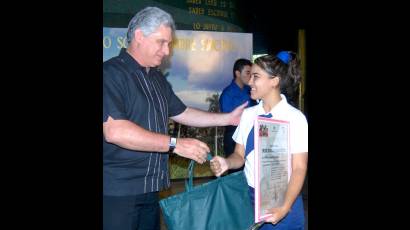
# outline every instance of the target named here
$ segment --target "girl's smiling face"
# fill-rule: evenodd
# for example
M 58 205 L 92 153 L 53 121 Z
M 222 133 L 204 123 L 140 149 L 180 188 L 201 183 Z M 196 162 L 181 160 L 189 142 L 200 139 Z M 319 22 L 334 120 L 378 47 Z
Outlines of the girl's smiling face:
M 273 76 L 273 77 L 256 64 L 253 64 L 251 70 L 251 77 L 249 81 L 249 85 L 251 88 L 251 98 L 255 100 L 257 99 L 261 99 L 263 100 L 273 95 L 274 90 L 273 89 L 278 86 L 279 81 L 278 80 L 277 76 Z

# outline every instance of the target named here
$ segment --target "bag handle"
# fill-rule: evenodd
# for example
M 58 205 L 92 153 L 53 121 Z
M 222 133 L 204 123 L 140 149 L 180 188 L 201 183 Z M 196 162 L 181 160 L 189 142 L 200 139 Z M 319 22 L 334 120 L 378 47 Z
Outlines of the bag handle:
M 260 228 L 265 222 L 264 221 L 260 221 L 260 222 L 255 223 L 248 228 L 248 230 L 256 230 L 260 229 Z
M 191 160 L 188 167 L 188 180 L 189 181 L 185 180 L 185 190 L 187 191 L 191 191 L 193 188 L 193 183 L 194 169 L 195 161 L 193 160 Z M 212 154 L 209 152 L 207 155 L 207 160 L 211 160 L 212 158 Z

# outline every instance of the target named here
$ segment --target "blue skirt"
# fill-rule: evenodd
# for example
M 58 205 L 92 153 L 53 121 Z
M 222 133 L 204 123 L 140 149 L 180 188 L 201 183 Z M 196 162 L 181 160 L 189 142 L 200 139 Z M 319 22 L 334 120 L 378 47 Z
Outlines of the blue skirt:
M 274 225 L 270 223 L 263 224 L 259 229 L 262 230 L 304 230 L 304 212 L 302 196 L 300 194 L 296 199 L 291 209 L 285 217 L 280 221 L 276 224 Z M 254 188 L 253 188 L 249 186 L 249 193 L 252 204 L 253 209 L 254 207 Z

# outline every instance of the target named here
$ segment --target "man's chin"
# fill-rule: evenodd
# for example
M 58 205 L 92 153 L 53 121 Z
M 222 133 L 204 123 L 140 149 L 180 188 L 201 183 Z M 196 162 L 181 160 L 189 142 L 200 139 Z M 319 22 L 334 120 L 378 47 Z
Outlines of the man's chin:
M 154 62 L 150 64 L 149 67 L 152 68 L 158 67 L 161 63 Z
M 161 60 L 153 62 L 153 66 L 151 67 L 156 67 L 160 65 L 161 65 L 162 61 L 163 60 Z

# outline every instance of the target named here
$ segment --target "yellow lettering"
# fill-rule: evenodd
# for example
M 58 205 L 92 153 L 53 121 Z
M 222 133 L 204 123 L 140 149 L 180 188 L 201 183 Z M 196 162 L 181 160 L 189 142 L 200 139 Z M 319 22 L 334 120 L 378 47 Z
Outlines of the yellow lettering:
M 211 6 L 217 6 L 217 0 L 205 0 L 205 4 Z
M 201 43 L 202 47 L 201 45 L 201 51 L 209 51 L 208 43 L 209 45 L 208 39 L 201 39 Z
M 204 9 L 199 7 L 189 7 L 189 13 L 192 14 L 200 15 L 204 15 Z
M 193 29 L 196 30 L 200 30 L 201 28 L 201 27 L 200 23 L 193 23 Z
M 221 49 L 224 50 L 228 51 L 230 50 L 234 50 L 234 48 L 233 43 L 230 42 L 226 40 L 222 40 L 221 45 Z
M 196 51 L 196 42 L 193 40 L 192 39 L 191 46 L 191 51 Z
M 234 46 L 233 43 L 228 40 L 210 39 L 202 39 L 199 41 L 200 45 L 199 51 L 208 51 L 225 52 L 234 50 Z M 184 45 L 178 45 L 179 47 L 184 46 L 184 49 L 188 48 L 191 51 L 196 51 L 196 43 L 194 40 L 190 39 L 184 39 L 186 40 Z
M 110 48 L 112 43 L 111 38 L 108 36 L 104 36 L 103 39 L 103 47 L 106 48 Z
M 217 10 L 212 9 L 208 9 L 208 15 L 210 16 L 223 17 L 228 18 L 228 13 L 227 11 Z
M 217 45 L 219 42 L 219 40 L 212 40 L 211 42 L 211 46 L 212 50 L 216 51 L 220 51 L 220 45 L 218 49 Z
M 218 29 L 218 25 L 216 24 L 212 24 L 207 23 L 203 24 L 203 29 L 206 30 L 210 30 L 217 31 Z
M 126 48 L 126 39 L 123 37 L 119 36 L 118 38 L 117 36 L 117 41 L 118 45 L 117 46 L 118 49 L 125 48 Z
M 172 44 L 172 47 L 175 49 L 179 49 L 187 51 L 195 51 L 196 49 L 196 44 L 194 40 L 192 39 L 182 38 L 178 38 L 180 39 L 175 39 Z
M 201 4 L 201 0 L 187 0 L 186 3 L 197 4 Z

